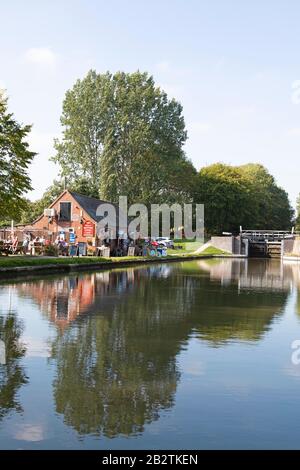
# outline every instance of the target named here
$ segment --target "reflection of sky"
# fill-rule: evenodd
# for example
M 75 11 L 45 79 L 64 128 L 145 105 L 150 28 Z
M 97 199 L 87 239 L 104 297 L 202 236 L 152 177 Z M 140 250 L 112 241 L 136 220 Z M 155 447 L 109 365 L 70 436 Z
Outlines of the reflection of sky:
M 22 440 L 32 442 L 41 441 L 45 437 L 43 428 L 40 423 L 38 424 L 26 424 L 22 426 L 22 425 L 17 426 L 16 432 L 14 438 L 17 440 Z
M 223 448 L 245 448 L 253 436 L 261 434 L 262 438 L 258 447 L 280 448 L 280 445 L 287 446 L 287 435 L 291 448 L 299 448 L 300 421 L 295 418 L 295 412 L 300 417 L 298 405 L 299 401 L 300 367 L 291 365 L 291 343 L 296 337 L 300 338 L 300 329 L 299 320 L 295 315 L 295 304 L 297 300 L 297 292 L 294 288 L 285 307 L 283 316 L 278 318 L 271 330 L 265 333 L 263 341 L 249 344 L 235 341 L 218 348 L 212 348 L 197 338 L 192 338 L 187 349 L 177 358 L 182 375 L 176 396 L 177 420 L 180 413 L 183 428 L 186 426 L 195 431 L 191 433 L 191 448 L 196 447 L 205 448 L 209 441 L 223 442 Z M 207 423 L 201 440 L 196 430 L 200 421 Z M 198 367 L 196 357 L 199 361 L 199 374 L 193 374 L 193 370 Z M 264 431 L 260 433 L 259 422 Z M 277 427 L 280 421 L 282 427 Z M 189 416 L 189 423 L 185 416 Z M 212 400 L 207 400 L 208 395 Z M 196 408 L 198 413 L 193 412 Z
M 147 424 L 143 435 L 132 438 L 116 438 L 112 440 L 90 436 L 83 437 L 79 441 L 75 431 L 63 423 L 63 417 L 55 412 L 55 403 L 53 395 L 53 382 L 56 376 L 56 362 L 49 357 L 49 344 L 57 333 L 56 327 L 40 311 L 37 305 L 28 297 L 19 297 L 13 288 L 0 288 L 0 316 L 10 309 L 22 319 L 25 327 L 22 339 L 26 344 L 27 350 L 22 365 L 29 378 L 29 385 L 22 386 L 17 393 L 24 412 L 12 415 L 0 422 L 0 447 L 7 448 L 112 448 L 170 448 L 207 448 L 220 447 L 220 442 L 224 448 L 245 447 L 251 442 L 259 442 L 258 446 L 273 448 L 281 445 L 299 448 L 300 424 L 300 366 L 291 365 L 291 342 L 300 338 L 300 320 L 296 314 L 297 292 L 295 288 L 290 292 L 282 314 L 275 317 L 270 328 L 264 332 L 259 341 L 243 341 L 236 338 L 217 347 L 195 336 L 192 330 L 188 340 L 176 359 L 181 376 L 178 382 L 174 408 L 160 412 L 160 420 Z M 126 286 L 123 281 L 120 285 L 124 290 Z M 153 275 L 156 269 L 151 266 Z M 104 272 L 96 276 L 102 277 Z

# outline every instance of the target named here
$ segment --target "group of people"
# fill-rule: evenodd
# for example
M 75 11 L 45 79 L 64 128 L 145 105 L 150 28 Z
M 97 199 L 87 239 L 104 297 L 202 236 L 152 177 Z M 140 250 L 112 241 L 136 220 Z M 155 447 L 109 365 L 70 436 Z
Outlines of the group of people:
M 150 239 L 131 240 L 130 238 L 124 239 L 119 238 L 115 244 L 110 240 L 102 240 L 101 246 L 94 250 L 94 253 L 103 256 L 124 256 L 128 255 L 143 256 L 166 256 L 166 248 L 160 247 L 158 243 Z M 6 241 L 4 241 L 2 250 L 9 254 L 23 253 L 25 255 L 29 253 L 32 255 L 45 253 L 45 246 L 50 245 L 51 241 L 41 236 L 37 236 L 33 237 L 33 234 L 29 232 L 25 232 L 23 236 L 23 240 L 19 243 L 17 235 L 12 234 Z M 67 256 L 69 253 L 69 247 L 72 243 L 69 244 L 63 236 L 60 233 L 56 238 L 53 244 L 57 247 L 57 254 Z M 107 250 L 109 250 L 109 254 L 105 254 Z
M 26 233 L 24 236 L 22 244 L 22 250 L 23 254 L 27 254 L 28 252 L 32 254 L 34 254 L 35 248 L 37 245 L 43 247 L 47 242 L 43 236 L 39 237 L 40 236 L 37 236 L 33 238 L 32 237 L 30 233 Z
M 68 253 L 68 249 L 69 245 L 68 244 L 64 238 L 62 238 L 58 235 L 55 240 L 54 243 L 55 246 L 57 246 L 59 254 L 63 255 L 67 255 Z
M 15 254 L 20 253 L 25 255 L 29 253 L 29 254 L 34 255 L 38 253 L 43 253 L 45 245 L 46 246 L 52 243 L 42 235 L 40 236 L 33 236 L 33 234 L 29 232 L 25 232 L 22 241 L 19 242 L 18 236 L 13 234 L 10 235 L 7 239 L 2 242 L 2 251 L 8 254 Z M 54 244 L 58 245 L 60 253 L 68 250 L 68 245 L 65 241 L 61 240 L 60 241 L 58 236 Z

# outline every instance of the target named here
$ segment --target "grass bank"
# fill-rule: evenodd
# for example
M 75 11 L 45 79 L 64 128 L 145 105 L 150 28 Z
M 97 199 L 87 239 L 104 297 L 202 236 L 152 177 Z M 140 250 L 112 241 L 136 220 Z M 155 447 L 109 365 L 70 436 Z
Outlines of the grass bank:
M 229 256 L 229 254 L 221 250 L 211 247 L 198 254 L 189 253 L 171 254 L 165 257 L 113 257 L 109 258 L 99 257 L 78 257 L 74 258 L 66 257 L 40 257 L 18 256 L 0 257 L 0 277 L 8 275 L 23 274 L 35 272 L 39 272 L 43 273 L 64 271 L 65 272 L 80 270 L 86 270 L 112 268 L 119 266 L 125 266 L 133 264 L 148 263 L 170 262 L 207 257 L 222 256 Z
M 169 250 L 169 253 L 181 255 L 182 254 L 190 254 L 194 252 L 199 248 L 202 246 L 202 242 L 198 242 L 196 241 L 192 242 L 178 241 L 174 243 L 174 250 Z
M 108 258 L 91 256 L 79 257 L 41 257 L 21 256 L 15 255 L 17 256 L 0 256 L 0 268 L 12 267 L 56 265 L 93 264 L 97 264 L 102 263 L 106 264 L 120 262 L 130 262 L 139 260 L 160 259 L 162 258 L 146 257 L 131 257 L 127 256 L 123 257 L 112 257 Z M 169 255 L 163 258 L 167 259 L 171 259 L 175 257 L 181 259 L 191 255 L 194 253 L 190 251 L 169 250 Z M 212 247 L 208 247 L 206 250 L 195 256 L 200 257 L 206 255 L 228 255 L 228 253 L 219 249 Z
M 52 265 L 65 265 L 84 264 L 107 263 L 111 262 L 112 258 L 94 257 L 88 257 L 90 256 L 82 257 L 46 257 L 16 256 L 10 256 L 8 257 L 0 257 L 0 268 L 13 267 L 41 266 Z

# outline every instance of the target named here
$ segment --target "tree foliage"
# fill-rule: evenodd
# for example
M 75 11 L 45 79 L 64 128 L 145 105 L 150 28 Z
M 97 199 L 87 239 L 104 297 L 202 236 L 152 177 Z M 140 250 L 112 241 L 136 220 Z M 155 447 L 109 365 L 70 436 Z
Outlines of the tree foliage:
M 251 229 L 291 229 L 293 210 L 290 205 L 287 193 L 281 188 L 277 186 L 273 176 L 260 164 L 251 164 L 240 166 L 234 166 L 218 163 L 201 169 L 198 175 L 194 201 L 205 204 L 205 227 L 208 233 L 214 233 L 219 234 L 223 231 L 238 232 L 240 226 Z
M 158 419 L 162 411 L 172 409 L 180 373 L 175 359 L 192 334 L 216 348 L 236 340 L 248 343 L 260 340 L 276 317 L 280 315 L 289 293 L 281 291 L 276 295 L 270 291 L 250 292 L 246 289 L 239 290 L 235 282 L 225 284 L 217 281 L 216 272 L 212 289 L 210 278 L 196 262 L 185 262 L 180 269 L 167 274 L 164 268 L 153 269 L 148 267 L 140 268 L 134 273 L 130 270 L 109 272 L 106 281 L 83 276 L 76 278 L 78 289 L 82 291 L 81 282 L 85 285 L 84 292 L 91 285 L 94 292 L 90 297 L 91 304 L 80 310 L 82 317 L 76 321 L 76 328 L 67 328 L 52 341 L 52 358 L 57 366 L 53 387 L 56 412 L 63 415 L 64 422 L 83 435 L 88 433 L 96 436 L 116 437 L 120 435 L 132 436 L 144 431 L 146 425 Z M 39 288 L 43 291 L 43 307 L 48 315 L 46 299 L 50 292 L 54 296 L 58 305 L 60 301 L 67 319 L 68 305 L 65 300 L 69 290 L 69 283 L 60 279 L 51 281 L 54 289 L 45 289 L 45 282 L 24 284 L 20 287 L 28 298 L 33 291 L 36 296 Z M 267 279 L 265 270 L 260 277 Z M 123 286 L 117 292 L 114 286 Z
M 36 153 L 29 151 L 26 139 L 32 127 L 28 125 L 23 126 L 16 121 L 11 113 L 8 112 L 7 105 L 7 101 L 0 93 L 0 218 L 3 220 L 9 218 L 18 218 L 22 210 L 26 205 L 24 198 L 24 193 L 31 189 L 31 182 L 28 173 L 28 168 Z
M 63 130 L 61 139 L 55 141 L 56 154 L 52 159 L 60 165 L 60 179 L 47 189 L 42 198 L 33 203 L 23 200 L 19 203 L 20 195 L 31 186 L 25 171 L 33 156 L 22 141 L 31 127 L 19 127 L 8 114 L 6 118 L 12 128 L 16 125 L 18 131 L 11 142 L 19 164 L 18 171 L 11 180 L 18 187 L 10 201 L 10 213 L 14 212 L 14 200 L 18 200 L 17 209 L 23 208 L 20 221 L 27 223 L 37 218 L 64 189 L 63 178 L 67 178 L 68 189 L 87 195 L 117 202 L 120 195 L 127 195 L 129 203 L 180 203 L 192 201 L 205 204 L 205 225 L 208 233 L 219 233 L 223 231 L 238 232 L 240 226 L 255 229 L 290 229 L 292 222 L 293 212 L 286 192 L 276 184 L 273 176 L 260 164 L 234 166 L 218 163 L 202 168 L 198 174 L 182 150 L 187 138 L 181 104 L 174 99 L 170 100 L 165 92 L 155 85 L 153 77 L 138 71 L 132 74 L 123 72 L 99 74 L 91 70 L 82 80 L 78 80 L 66 94 L 63 104 L 61 122 Z M 0 177 L 9 185 L 8 171 L 13 171 L 15 165 L 7 165 L 8 159 L 0 158 Z M 9 192 L 0 188 L 0 200 L 4 199 Z
M 189 185 L 191 179 L 195 174 L 195 169 L 186 157 L 182 149 L 187 137 L 181 105 L 173 99 L 169 100 L 166 93 L 154 85 L 153 77 L 145 73 L 136 72 L 131 74 L 120 72 L 113 74 L 98 74 L 91 70 L 84 79 L 76 82 L 73 88 L 66 93 L 61 120 L 63 128 L 63 136 L 61 141 L 55 140 L 56 153 L 54 160 L 61 166 L 61 176 L 65 175 L 74 180 L 83 177 L 88 179 L 91 187 L 99 192 L 103 199 L 117 201 L 119 195 L 127 195 L 129 202 L 171 202 L 190 195 Z
M 262 164 L 248 164 L 239 167 L 239 169 L 247 178 L 252 186 L 251 195 L 251 200 L 253 201 L 255 213 L 255 217 L 254 228 L 258 228 L 260 229 L 267 228 L 266 225 L 275 230 L 280 230 L 290 229 L 293 222 L 294 212 L 290 204 L 287 192 L 282 188 L 277 185 L 274 178 Z

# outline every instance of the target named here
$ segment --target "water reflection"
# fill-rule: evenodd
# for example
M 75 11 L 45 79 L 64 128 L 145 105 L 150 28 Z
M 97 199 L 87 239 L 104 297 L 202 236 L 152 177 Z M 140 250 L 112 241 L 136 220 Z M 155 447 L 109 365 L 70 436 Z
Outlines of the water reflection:
M 269 291 L 289 291 L 293 285 L 299 285 L 300 277 L 300 269 L 298 263 L 294 263 L 282 262 L 278 260 L 263 259 L 259 260 L 249 260 L 235 259 L 231 260 L 223 259 L 213 263 L 206 260 L 201 260 L 197 262 L 198 267 L 203 271 L 209 273 L 210 280 L 218 280 L 224 285 L 237 282 L 239 289 L 251 289 Z
M 196 303 L 205 307 L 199 311 L 195 326 L 198 336 L 211 342 L 216 346 L 220 346 L 231 340 L 257 341 L 269 330 L 273 322 L 282 312 L 286 304 L 295 276 L 299 279 L 299 271 L 283 265 L 280 261 L 266 260 L 228 260 L 224 259 L 216 262 L 210 262 L 203 260 L 197 262 L 197 266 L 186 267 L 190 276 L 197 276 L 205 271 L 209 275 L 202 280 L 202 288 Z
M 181 376 L 177 363 L 178 352 L 187 348 L 191 336 L 217 349 L 233 342 L 257 343 L 272 326 L 273 322 L 282 314 L 293 284 L 299 285 L 299 268 L 274 262 L 257 262 L 250 260 L 203 261 L 166 264 L 95 273 L 17 282 L 14 286 L 19 298 L 30 298 L 49 322 L 56 327 L 55 337 L 51 339 L 50 361 L 55 367 L 55 377 L 52 383 L 52 390 L 46 392 L 53 394 L 56 412 L 63 416 L 65 424 L 72 427 L 81 435 L 93 435 L 110 437 L 136 435 L 143 432 L 146 424 L 157 420 L 163 410 L 169 410 L 174 406 L 176 391 Z M 20 358 L 25 352 L 19 344 L 21 328 L 16 315 L 9 315 L 0 324 L 0 331 L 10 330 L 11 351 L 10 367 L 6 367 L 6 383 L 10 398 L 0 398 L 0 417 L 11 408 L 19 409 L 13 399 L 16 389 L 26 382 L 26 378 L 18 363 Z
M 0 420 L 13 409 L 17 412 L 22 412 L 22 407 L 17 398 L 17 393 L 21 386 L 27 383 L 27 378 L 24 369 L 21 364 L 21 359 L 25 354 L 26 350 L 20 339 L 23 328 L 22 323 L 17 317 L 14 312 L 10 311 L 7 316 L 0 316 L 0 334 L 2 350 L 2 360 L 0 364 Z

